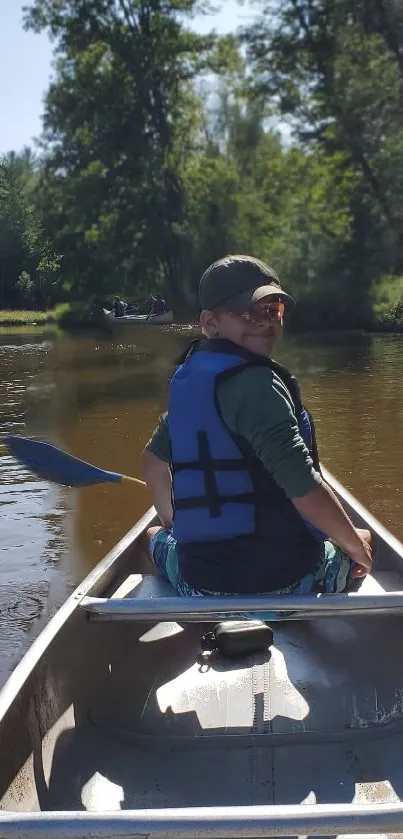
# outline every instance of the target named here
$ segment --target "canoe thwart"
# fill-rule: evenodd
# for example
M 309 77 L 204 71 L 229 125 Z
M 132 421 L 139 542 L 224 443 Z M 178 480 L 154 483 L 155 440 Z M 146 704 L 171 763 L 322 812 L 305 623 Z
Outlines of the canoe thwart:
M 278 613 L 283 619 L 292 620 L 343 615 L 372 615 L 390 613 L 403 614 L 403 591 L 368 594 L 361 593 L 293 596 L 283 595 L 206 596 L 201 598 L 179 597 L 171 586 L 161 578 L 145 575 L 141 584 L 136 590 L 135 596 L 106 598 L 84 597 L 80 603 L 81 608 L 88 612 L 91 619 L 107 621 L 114 620 L 151 621 L 178 620 L 189 622 L 206 622 L 219 621 L 228 616 L 246 612 L 254 614 L 271 612 Z

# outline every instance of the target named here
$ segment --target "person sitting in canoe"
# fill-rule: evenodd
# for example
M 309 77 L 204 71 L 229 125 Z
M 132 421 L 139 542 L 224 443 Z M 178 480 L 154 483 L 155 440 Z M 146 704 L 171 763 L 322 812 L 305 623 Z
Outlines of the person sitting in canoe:
M 117 296 L 114 298 L 114 302 L 113 306 L 115 317 L 122 317 L 126 314 L 127 304 L 123 301 Z
M 181 595 L 336 592 L 355 590 L 372 566 L 371 533 L 354 527 L 330 487 L 321 476 L 313 422 L 303 406 L 298 381 L 288 370 L 271 359 L 272 350 L 282 330 L 284 313 L 294 302 L 282 288 L 276 272 L 258 259 L 244 255 L 223 257 L 208 268 L 200 280 L 200 321 L 205 337 L 194 344 L 170 381 L 168 408 L 142 454 L 143 471 L 162 525 L 147 531 L 149 554 L 154 570 L 166 576 Z
M 148 312 L 147 317 L 164 314 L 169 311 L 166 301 L 162 298 L 161 294 L 157 294 L 151 298 L 151 305 Z

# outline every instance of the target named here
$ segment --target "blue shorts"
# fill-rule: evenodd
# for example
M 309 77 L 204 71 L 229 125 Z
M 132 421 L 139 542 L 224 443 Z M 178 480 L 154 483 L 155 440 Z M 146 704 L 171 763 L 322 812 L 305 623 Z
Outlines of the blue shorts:
M 275 594 L 303 595 L 319 591 L 326 593 L 339 593 L 357 589 L 360 582 L 351 575 L 353 564 L 352 560 L 338 547 L 330 540 L 326 540 L 323 544 L 323 551 L 322 556 L 314 573 L 308 575 L 295 584 L 286 588 L 266 593 Z M 182 596 L 204 596 L 221 595 L 230 596 L 237 593 L 220 592 L 197 589 L 189 585 L 180 578 L 178 564 L 177 543 L 169 529 L 162 529 L 150 539 L 150 553 L 154 563 L 160 572 Z M 275 620 L 280 618 L 279 613 L 244 613 L 231 615 L 231 619 L 240 618 L 252 618 L 264 620 Z M 282 618 L 287 617 L 283 614 Z

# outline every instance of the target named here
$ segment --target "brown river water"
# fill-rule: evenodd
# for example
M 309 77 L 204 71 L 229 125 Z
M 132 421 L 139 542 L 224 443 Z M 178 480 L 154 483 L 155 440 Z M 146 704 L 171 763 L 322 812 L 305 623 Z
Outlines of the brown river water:
M 138 477 L 140 453 L 165 405 L 167 384 L 175 359 L 192 334 L 191 328 L 138 327 L 124 343 L 97 334 L 73 336 L 37 333 L 0 333 L 0 686 L 44 624 L 70 592 L 150 505 L 147 490 L 139 486 L 106 484 L 74 490 L 59 487 L 36 478 L 7 454 L 3 440 L 8 432 L 48 439 L 79 457 L 105 468 Z M 300 377 L 306 402 L 316 419 L 321 460 L 385 526 L 403 541 L 403 337 L 335 334 L 283 338 L 275 357 Z

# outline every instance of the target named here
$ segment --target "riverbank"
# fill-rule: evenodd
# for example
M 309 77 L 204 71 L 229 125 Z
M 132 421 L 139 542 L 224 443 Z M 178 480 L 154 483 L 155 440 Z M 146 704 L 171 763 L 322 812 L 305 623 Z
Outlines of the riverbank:
M 94 315 L 94 308 L 84 304 L 74 303 L 62 303 L 47 311 L 27 310 L 0 310 L 0 329 L 14 328 L 41 327 L 49 325 L 57 326 L 68 331 L 84 328 L 94 328 L 100 325 L 100 319 Z M 387 314 L 375 319 L 373 323 L 365 328 L 351 330 L 370 333 L 403 334 L 403 301 L 396 305 Z M 290 324 L 290 333 L 309 332 L 324 332 L 324 327 L 322 322 L 306 324 L 299 322 Z M 326 330 L 330 332 L 345 332 L 350 330 L 341 324 L 338 330 L 333 325 Z M 193 317 L 177 320 L 176 323 L 188 323 L 193 321 Z
M 57 323 L 58 317 L 56 310 L 43 311 L 15 310 L 0 310 L 0 327 L 33 326 L 39 326 L 51 323 Z
M 67 303 L 63 303 L 45 311 L 31 310 L 0 310 L 0 328 L 17 327 L 40 327 L 48 325 L 54 325 L 64 329 L 72 329 L 84 327 L 93 327 L 96 323 L 88 306 L 75 303 L 71 304 Z

